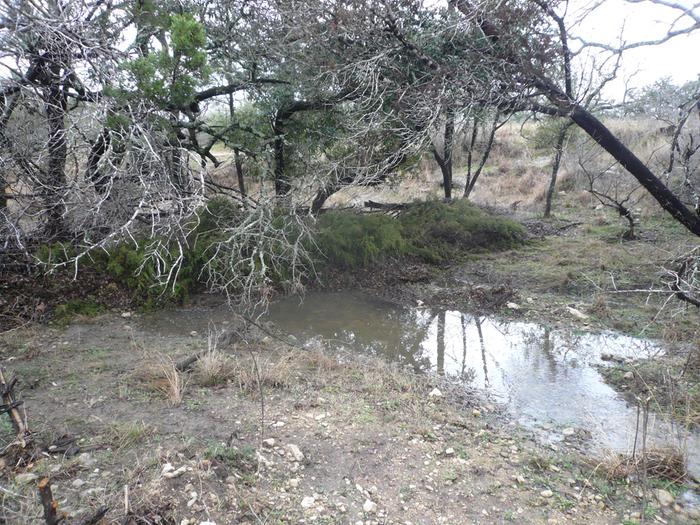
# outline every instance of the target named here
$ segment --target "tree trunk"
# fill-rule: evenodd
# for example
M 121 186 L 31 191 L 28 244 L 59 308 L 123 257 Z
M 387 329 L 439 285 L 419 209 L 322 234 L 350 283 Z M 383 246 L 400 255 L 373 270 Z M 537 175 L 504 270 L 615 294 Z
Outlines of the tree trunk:
M 452 198 L 453 158 L 453 142 L 455 122 L 455 116 L 454 112 L 450 107 L 446 111 L 446 119 L 443 144 L 443 153 L 442 157 L 444 168 L 441 166 L 443 173 L 444 192 L 446 201 L 450 201 Z
M 465 187 L 463 198 L 468 199 L 475 186 L 478 179 L 490 155 L 494 142 L 496 130 L 500 127 L 498 121 L 500 116 L 500 112 L 496 112 L 486 145 L 478 166 L 472 175 L 471 172 L 471 153 L 470 151 L 469 166 L 469 171 L 468 180 Z M 472 141 L 470 149 L 473 149 L 477 131 L 476 133 L 477 120 L 474 121 L 475 130 L 472 136 Z
M 291 186 L 287 177 L 285 166 L 284 134 L 283 124 L 281 118 L 276 118 L 273 126 L 274 138 L 274 170 L 275 192 L 278 197 L 283 197 L 288 195 L 291 189 Z
M 7 182 L 5 177 L 4 172 L 0 172 L 0 214 L 7 208 L 8 201 L 7 190 Z
M 45 232 L 50 240 L 64 240 L 68 234 L 64 215 L 65 211 L 64 192 L 66 185 L 65 167 L 67 156 L 67 148 L 65 118 L 67 99 L 59 83 L 53 83 L 46 88 L 45 97 L 45 109 L 49 134 L 47 146 L 48 152 L 48 159 L 45 186 L 44 190 L 46 213 Z M 55 79 L 59 78 L 60 71 L 51 71 L 51 76 Z
M 445 375 L 444 360 L 445 362 L 445 328 L 446 314 L 444 310 L 437 315 L 437 375 Z
M 341 185 L 337 182 L 333 182 L 325 185 L 318 190 L 312 202 L 310 211 L 312 215 L 317 216 L 320 212 L 327 199 L 336 192 L 337 192 Z
M 105 127 L 92 145 L 88 158 L 85 179 L 93 184 L 96 190 L 99 194 L 103 195 L 106 189 L 106 182 L 101 175 L 98 167 L 100 161 L 107 150 L 111 141 L 111 136 L 109 130 Z
M 234 160 L 237 178 L 240 193 L 243 198 L 244 205 L 248 206 L 247 205 L 246 197 L 247 195 L 245 185 L 243 170 L 240 154 L 238 148 L 234 148 Z
M 234 161 L 239 190 L 243 199 L 244 206 L 247 207 L 246 192 L 243 171 L 242 164 L 240 156 L 240 152 L 238 148 L 234 147 Z M 235 107 L 233 93 L 229 93 L 228 100 L 230 123 L 233 124 L 235 112 Z
M 651 171 L 642 161 L 638 158 L 593 115 L 580 106 L 576 105 L 572 108 L 570 118 L 614 158 L 631 174 L 636 178 L 639 182 L 659 203 L 669 213 L 695 235 L 700 236 L 700 217 L 682 203 L 679 198 L 668 189 Z
M 0 118 L 0 147 L 7 147 L 6 132 L 6 127 L 19 99 L 19 94 L 17 93 L 8 95 L 4 95 L 2 100 L 3 104 L 0 107 L 2 115 Z M 0 172 L 0 213 L 7 207 L 9 199 L 8 194 L 8 186 L 6 173 L 4 170 Z
M 442 184 L 444 189 L 445 200 L 450 201 L 452 197 L 451 192 L 451 187 L 452 185 L 451 180 L 452 176 L 451 169 L 451 164 L 449 167 L 448 165 L 442 156 L 437 150 L 438 149 L 433 148 L 433 155 L 441 170 L 443 180 Z
M 570 125 L 565 125 L 560 128 L 557 137 L 557 141 L 555 145 L 555 155 L 553 161 L 549 185 L 546 193 L 544 215 L 545 219 L 551 217 L 552 202 L 555 189 L 562 156 L 564 143 L 566 139 L 567 133 Z

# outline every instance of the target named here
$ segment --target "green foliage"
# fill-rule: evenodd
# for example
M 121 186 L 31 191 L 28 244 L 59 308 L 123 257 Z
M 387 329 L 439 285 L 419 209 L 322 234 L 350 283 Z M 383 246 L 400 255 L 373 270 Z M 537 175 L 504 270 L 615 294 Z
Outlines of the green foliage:
M 69 321 L 77 315 L 92 317 L 96 316 L 105 311 L 104 305 L 100 304 L 94 298 L 88 297 L 87 298 L 71 300 L 55 307 L 54 313 L 55 319 L 60 323 Z
M 437 263 L 444 262 L 464 253 L 488 250 L 498 250 L 511 248 L 523 242 L 527 231 L 519 224 L 506 218 L 488 215 L 463 199 L 449 204 L 437 201 L 430 201 L 412 205 L 398 217 L 405 237 L 413 248 L 415 254 L 423 258 L 428 262 Z
M 557 138 L 561 130 L 569 125 L 569 120 L 565 118 L 557 118 L 555 117 L 546 119 L 540 122 L 532 131 L 528 132 L 526 137 L 530 145 L 534 148 L 540 150 L 546 150 L 553 149 L 557 142 Z M 570 128 L 568 133 L 574 133 L 576 128 Z
M 526 232 L 522 226 L 508 219 L 489 215 L 463 200 L 448 204 L 436 201 L 413 204 L 399 215 L 398 219 L 386 215 L 360 214 L 345 211 L 339 212 L 331 211 L 321 216 L 317 225 L 316 243 L 327 265 L 345 269 L 354 269 L 367 266 L 389 257 L 412 255 L 430 263 L 441 263 L 470 252 L 511 248 L 523 242 Z
M 205 451 L 205 458 L 222 463 L 230 468 L 233 468 L 243 473 L 252 473 L 256 471 L 257 467 L 257 461 L 254 448 L 249 446 L 245 446 L 241 448 L 236 448 L 227 446 L 221 443 L 211 444 Z
M 131 72 L 139 91 L 147 98 L 155 101 L 164 107 L 183 107 L 192 102 L 196 88 L 207 81 L 209 74 L 205 49 L 206 43 L 206 34 L 204 26 L 188 14 L 174 14 L 168 18 L 168 30 L 170 38 L 170 47 L 152 51 L 128 63 L 125 68 Z
M 328 264 L 339 268 L 350 269 L 366 266 L 388 256 L 403 254 L 407 252 L 407 244 L 403 236 L 400 224 L 394 218 L 384 215 L 363 215 L 350 212 L 331 212 L 321 215 L 317 227 L 316 243 Z

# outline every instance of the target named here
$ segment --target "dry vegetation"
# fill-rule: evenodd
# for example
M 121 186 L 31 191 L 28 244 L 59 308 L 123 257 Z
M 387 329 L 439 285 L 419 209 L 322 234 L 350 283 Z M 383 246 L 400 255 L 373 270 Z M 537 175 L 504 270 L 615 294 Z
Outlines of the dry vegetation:
M 189 335 L 162 337 L 149 329 L 156 313 L 132 321 L 127 329 L 119 317 L 106 314 L 95 324 L 4 335 L 2 354 L 20 356 L 11 365 L 20 378 L 35 377 L 34 386 L 23 393 L 38 447 L 63 435 L 75 435 L 79 449 L 70 453 L 43 453 L 2 467 L 3 487 L 2 517 L 10 524 L 39 518 L 41 510 L 35 496 L 37 479 L 48 475 L 62 512 L 84 518 L 103 504 L 110 507 L 106 522 L 181 524 L 185 519 L 192 523 L 283 523 L 357 521 L 440 523 L 444 520 L 537 523 L 617 523 L 634 513 L 642 499 L 634 487 L 593 467 L 578 453 L 576 441 L 564 441 L 556 452 L 541 446 L 526 433 L 504 423 L 491 404 L 464 390 L 432 376 L 421 376 L 375 358 L 339 353 L 317 346 L 302 350 L 273 344 L 269 339 L 212 350 L 211 344 Z M 159 391 L 142 389 L 143 354 L 132 350 L 132 341 L 151 349 L 150 363 L 155 370 L 166 355 L 171 363 L 200 350 L 204 361 L 187 374 L 193 376 L 178 407 Z M 79 356 L 94 373 L 76 373 L 69 365 Z M 664 514 L 670 522 L 683 523 L 685 514 Z M 204 385 L 205 380 L 213 368 L 217 383 Z M 219 382 L 223 362 L 227 379 Z M 264 397 L 264 418 L 260 411 L 261 392 Z M 660 503 L 652 502 L 649 507 L 661 512 Z M 75 335 L 69 344 L 62 344 L 69 333 Z M 430 394 L 438 386 L 442 395 Z

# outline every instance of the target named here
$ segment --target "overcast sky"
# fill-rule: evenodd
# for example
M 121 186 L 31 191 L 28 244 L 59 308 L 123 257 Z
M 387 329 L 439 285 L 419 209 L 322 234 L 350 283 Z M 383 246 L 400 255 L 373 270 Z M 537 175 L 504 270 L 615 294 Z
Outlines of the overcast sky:
M 631 50 L 624 55 L 621 76 L 607 91 L 608 96 L 620 97 L 624 89 L 624 78 L 636 73 L 630 82 L 630 86 L 639 87 L 653 83 L 656 79 L 666 76 L 670 77 L 677 83 L 695 80 L 700 72 L 700 30 L 696 30 L 694 34 L 676 37 L 662 45 Z M 621 33 L 628 43 L 660 38 L 665 35 L 679 12 L 647 2 L 631 3 L 624 0 L 608 0 L 594 11 L 575 32 L 587 40 L 612 44 L 617 42 Z M 572 15 L 591 2 L 586 0 L 572 0 L 571 11 Z M 687 18 L 677 24 L 678 28 L 689 26 Z M 691 3 L 687 0 L 680 0 L 680 4 L 687 5 Z

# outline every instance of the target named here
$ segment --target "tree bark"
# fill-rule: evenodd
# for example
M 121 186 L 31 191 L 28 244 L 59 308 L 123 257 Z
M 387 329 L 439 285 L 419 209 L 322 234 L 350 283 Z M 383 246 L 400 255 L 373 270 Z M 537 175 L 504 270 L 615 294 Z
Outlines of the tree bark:
M 547 218 L 551 217 L 552 202 L 563 152 L 563 148 L 570 125 L 560 127 L 557 137 L 557 140 L 555 146 L 555 151 L 549 185 L 546 193 L 544 213 L 544 217 Z
M 65 93 L 60 83 L 53 81 L 45 90 L 45 109 L 49 134 L 47 143 L 48 159 L 44 192 L 45 198 L 46 213 L 45 232 L 48 238 L 55 241 L 65 239 L 68 233 L 64 218 L 65 206 L 63 200 L 66 183 L 65 168 L 67 156 L 67 146 L 65 120 L 67 101 Z M 60 71 L 55 67 L 51 67 L 51 77 L 56 81 L 60 76 Z
M 700 236 L 700 217 L 681 202 L 679 198 L 664 185 L 639 158 L 634 155 L 618 138 L 614 136 L 606 126 L 590 113 L 578 105 L 574 105 L 571 111 L 570 118 L 626 169 L 657 201 L 663 208 L 695 235 Z
M 274 171 L 275 193 L 278 197 L 284 197 L 290 192 L 291 186 L 286 173 L 284 143 L 284 129 L 282 119 L 278 116 L 273 124 L 274 140 L 273 149 L 274 147 Z

